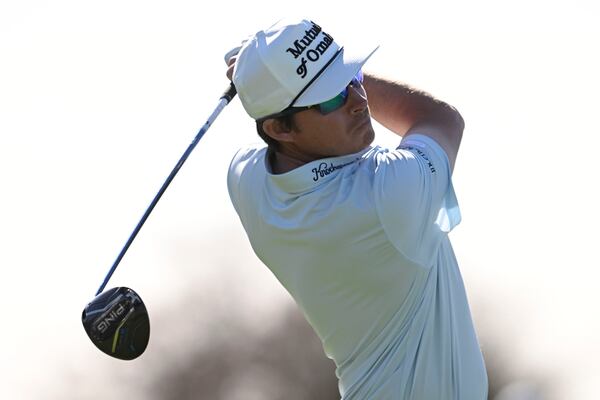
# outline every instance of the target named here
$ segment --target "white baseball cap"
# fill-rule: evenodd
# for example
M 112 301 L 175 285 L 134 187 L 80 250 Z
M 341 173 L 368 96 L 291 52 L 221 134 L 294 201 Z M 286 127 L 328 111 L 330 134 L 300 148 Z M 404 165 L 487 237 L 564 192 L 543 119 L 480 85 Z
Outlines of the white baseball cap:
M 278 113 L 291 106 L 297 107 L 314 105 L 328 100 L 334 97 L 344 89 L 378 47 L 355 53 L 346 48 L 341 47 L 335 40 L 318 25 L 310 20 L 281 20 L 269 28 L 258 32 L 247 40 L 240 49 L 234 70 L 232 79 L 244 108 L 252 118 L 257 119 Z

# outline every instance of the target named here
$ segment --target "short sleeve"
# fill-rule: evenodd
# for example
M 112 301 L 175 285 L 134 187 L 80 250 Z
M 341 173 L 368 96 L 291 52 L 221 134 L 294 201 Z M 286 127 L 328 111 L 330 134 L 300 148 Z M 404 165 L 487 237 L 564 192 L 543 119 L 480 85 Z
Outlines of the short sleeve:
M 428 267 L 432 265 L 442 238 L 460 222 L 460 212 L 452 184 L 448 159 L 442 148 L 432 139 L 423 135 L 413 134 L 404 139 L 396 150 L 381 153 L 377 155 L 375 177 L 373 182 L 375 202 L 378 215 L 388 238 L 405 257 L 418 264 Z
M 240 179 L 242 171 L 240 160 L 243 159 L 242 150 L 239 150 L 233 157 L 228 170 L 227 179 L 227 185 L 230 199 L 236 211 L 238 211 L 239 197 L 239 189 Z
M 227 178 L 227 185 L 229 194 L 232 204 L 239 215 L 241 215 L 243 206 L 241 199 L 243 191 L 241 187 L 242 183 L 242 175 L 248 174 L 252 175 L 253 167 L 260 160 L 261 150 L 254 148 L 241 148 L 234 156 L 229 166 Z

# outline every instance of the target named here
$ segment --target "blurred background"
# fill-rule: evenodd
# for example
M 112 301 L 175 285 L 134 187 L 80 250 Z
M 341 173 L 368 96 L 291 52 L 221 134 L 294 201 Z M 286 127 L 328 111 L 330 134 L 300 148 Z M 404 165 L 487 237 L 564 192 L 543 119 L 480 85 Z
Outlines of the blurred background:
M 245 37 L 287 15 L 309 16 L 346 46 L 373 43 L 382 45 L 365 68 L 412 84 L 458 107 L 468 123 L 453 178 L 464 220 L 452 235 L 490 377 L 490 400 L 597 399 L 600 350 L 597 231 L 600 222 L 597 153 L 600 130 L 596 115 L 600 88 L 599 11 L 593 1 L 425 1 L 393 4 L 379 0 L 288 3 L 273 1 L 212 3 L 178 0 L 165 1 L 3 0 L 0 4 L 0 218 L 1 316 L 0 399 L 339 399 L 332 361 L 325 358 L 319 341 L 270 272 L 255 258 L 228 198 L 225 179 L 228 163 L 239 146 L 259 140 L 238 99 L 226 108 L 183 167 L 121 263 L 109 286 L 131 286 L 141 295 L 149 309 L 152 333 L 148 349 L 141 358 L 128 362 L 111 359 L 92 346 L 81 325 L 80 316 L 151 199 L 212 110 L 227 84 L 223 54 Z M 377 143 L 394 147 L 399 139 L 377 125 Z

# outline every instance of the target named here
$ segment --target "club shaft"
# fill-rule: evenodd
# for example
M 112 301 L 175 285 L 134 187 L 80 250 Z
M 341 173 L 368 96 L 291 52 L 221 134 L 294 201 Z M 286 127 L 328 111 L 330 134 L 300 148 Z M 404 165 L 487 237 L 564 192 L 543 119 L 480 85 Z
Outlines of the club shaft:
M 148 207 L 113 264 L 106 276 L 103 282 L 96 293 L 96 296 L 102 292 L 127 251 L 149 216 L 160 199 L 178 172 L 198 143 L 220 113 L 234 97 L 236 93 L 235 88 L 232 84 L 220 99 L 217 107 L 209 117 L 204 125 L 199 131 L 179 160 Z

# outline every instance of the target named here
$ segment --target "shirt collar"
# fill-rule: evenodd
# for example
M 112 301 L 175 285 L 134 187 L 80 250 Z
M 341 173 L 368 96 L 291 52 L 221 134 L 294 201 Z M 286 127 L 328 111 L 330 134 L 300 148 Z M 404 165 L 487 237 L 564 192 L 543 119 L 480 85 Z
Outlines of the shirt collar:
M 347 155 L 332 157 L 316 160 L 282 174 L 272 174 L 269 161 L 271 153 L 268 150 L 265 155 L 265 165 L 267 173 L 267 179 L 275 185 L 279 189 L 287 193 L 294 194 L 298 194 L 313 189 L 318 186 L 335 178 L 342 170 L 360 160 L 365 153 L 369 151 L 372 147 L 367 147 L 359 152 Z

